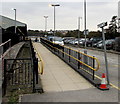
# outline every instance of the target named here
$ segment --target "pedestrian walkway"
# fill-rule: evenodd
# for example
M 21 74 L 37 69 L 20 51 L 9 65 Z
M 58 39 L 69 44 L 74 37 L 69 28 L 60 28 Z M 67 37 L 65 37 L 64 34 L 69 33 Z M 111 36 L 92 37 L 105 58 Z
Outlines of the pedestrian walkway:
M 70 67 L 63 61 L 53 54 L 45 47 L 41 44 L 39 43 L 35 43 L 33 44 L 36 49 L 36 51 L 40 54 L 43 59 L 44 63 L 44 71 L 43 75 L 40 76 L 42 82 L 44 93 L 40 94 L 41 93 L 29 94 L 21 95 L 19 98 L 19 102 L 57 102 L 117 102 L 118 100 L 118 91 L 114 89 L 112 89 L 109 91 L 108 92 L 99 90 L 97 89 L 93 86 L 81 76 Z
M 92 85 L 85 79 L 81 76 L 63 61 L 55 55 L 51 53 L 48 49 L 41 44 L 39 43 L 34 43 L 34 47 L 35 47 L 37 52 L 40 54 L 43 59 L 44 63 L 44 72 L 42 76 L 41 77 L 42 84 L 43 86 L 43 90 L 46 92 L 60 92 L 74 90 L 78 90 L 91 88 L 94 86 Z

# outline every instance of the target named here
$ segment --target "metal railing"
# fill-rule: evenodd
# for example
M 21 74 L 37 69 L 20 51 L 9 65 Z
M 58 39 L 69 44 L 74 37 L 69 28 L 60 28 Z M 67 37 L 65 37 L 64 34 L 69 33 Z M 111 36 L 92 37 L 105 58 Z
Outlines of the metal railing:
M 10 39 L 5 42 L 1 44 L 0 45 L 0 56 L 1 58 L 5 56 L 3 55 L 7 50 L 10 51 L 8 49 L 12 48 L 11 47 L 11 39 Z
M 47 40 L 43 38 L 41 38 L 41 43 L 44 45 L 55 54 L 65 61 L 65 62 L 71 66 L 77 71 L 81 73 L 84 73 L 90 76 L 89 78 L 92 80 L 95 80 L 95 71 L 97 71 L 98 70 L 100 65 L 98 59 L 96 57 L 85 54 L 76 50 L 74 50 L 68 47 L 59 45 L 59 44 L 52 43 L 52 42 Z M 86 77 L 86 75 L 82 75 L 85 77 Z
M 33 47 L 31 40 L 29 40 L 30 44 L 29 42 L 30 46 L 29 46 L 31 54 L 30 58 L 18 58 L 14 59 L 8 58 L 9 59 L 4 59 L 3 72 L 3 78 L 2 85 L 3 91 L 2 95 L 3 93 L 2 97 L 3 96 L 5 95 L 7 90 L 16 88 L 20 88 L 20 89 L 24 88 L 24 89 L 26 88 L 27 89 L 29 85 L 29 89 L 30 87 L 32 92 L 36 92 L 36 84 L 38 84 L 38 59 L 35 54 L 36 54 Z

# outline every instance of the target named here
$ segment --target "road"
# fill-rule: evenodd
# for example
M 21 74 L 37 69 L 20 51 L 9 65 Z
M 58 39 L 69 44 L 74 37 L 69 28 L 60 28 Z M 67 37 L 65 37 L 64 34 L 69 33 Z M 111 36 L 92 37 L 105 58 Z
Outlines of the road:
M 108 66 L 109 76 L 110 83 L 111 83 L 117 87 L 118 87 L 118 78 L 119 78 L 118 74 L 119 62 L 118 61 L 120 56 L 116 54 L 111 53 L 107 53 Z M 96 50 L 88 49 L 87 50 L 87 54 L 93 56 L 94 56 L 99 60 L 100 64 L 100 68 L 96 73 L 97 76 L 101 77 L 103 75 L 101 74 L 107 72 L 105 70 L 106 68 L 105 67 L 104 52 Z M 73 46 L 69 46 L 70 48 L 81 51 L 82 52 L 84 52 L 84 49 L 82 48 L 78 48 Z

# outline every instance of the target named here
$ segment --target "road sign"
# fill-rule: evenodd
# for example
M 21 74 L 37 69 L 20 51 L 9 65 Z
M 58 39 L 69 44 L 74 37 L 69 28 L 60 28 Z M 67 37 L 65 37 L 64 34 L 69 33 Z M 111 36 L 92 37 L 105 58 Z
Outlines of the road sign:
M 88 35 L 89 34 L 89 30 L 87 29 L 88 30 L 84 30 L 84 35 Z

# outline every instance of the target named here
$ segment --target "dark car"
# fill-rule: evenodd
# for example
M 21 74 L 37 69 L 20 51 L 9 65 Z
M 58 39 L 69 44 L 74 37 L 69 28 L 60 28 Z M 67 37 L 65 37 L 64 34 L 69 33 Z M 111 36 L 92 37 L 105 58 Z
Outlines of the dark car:
M 87 40 L 87 43 L 86 43 L 88 47 L 92 47 L 93 45 L 94 44 L 102 40 L 102 38 L 94 37 L 95 38 L 91 38 L 88 42 Z
M 97 47 L 97 45 L 102 43 L 102 39 L 101 41 L 97 41 L 99 42 L 93 44 L 93 47 Z
M 113 39 L 108 39 L 110 40 L 106 40 L 105 42 L 106 46 L 106 49 L 113 49 L 114 43 L 115 40 Z M 103 43 L 102 41 L 101 43 L 97 44 L 97 48 L 101 48 L 102 50 L 104 48 Z
M 116 37 L 115 40 L 113 49 L 117 51 L 120 51 L 120 37 Z

